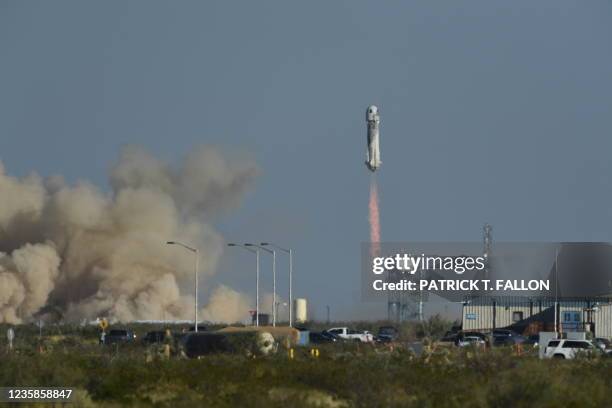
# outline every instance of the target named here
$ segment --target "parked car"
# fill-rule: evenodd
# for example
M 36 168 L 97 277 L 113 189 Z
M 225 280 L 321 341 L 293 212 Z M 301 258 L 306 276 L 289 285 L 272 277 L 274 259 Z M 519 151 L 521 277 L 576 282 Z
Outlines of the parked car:
M 332 328 L 326 331 L 330 333 L 335 334 L 342 338 L 347 340 L 360 341 L 366 343 L 373 341 L 374 337 L 371 333 L 367 332 L 362 332 L 352 329 L 347 328 L 349 327 L 340 327 L 338 328 Z
M 599 349 L 596 348 L 591 341 L 585 340 L 578 340 L 557 339 L 553 340 L 550 340 L 547 345 L 544 352 L 544 358 L 574 359 L 579 353 L 592 354 L 596 353 Z
M 608 351 L 612 351 L 612 342 L 609 340 L 605 338 L 595 338 L 593 341 L 594 345 L 598 347 L 602 350 L 608 352 Z
M 378 333 L 376 337 L 376 341 L 381 343 L 385 343 L 392 342 L 397 340 L 399 336 L 399 332 L 395 327 L 391 326 L 383 326 L 379 328 Z
M 332 333 L 327 330 L 323 330 L 321 333 L 327 336 L 336 340 L 336 342 L 342 342 L 347 340 L 334 333 Z
M 524 343 L 527 339 L 523 336 L 511 330 L 499 329 L 492 332 L 493 342 L 493 346 L 503 346 L 519 344 Z
M 462 347 L 470 344 L 476 342 L 480 345 L 488 346 L 490 344 L 489 339 L 486 334 L 478 332 L 472 331 L 467 331 L 465 332 L 460 332 L 453 336 L 448 338 L 453 338 L 454 344 L 459 347 Z M 475 340 L 478 339 L 478 341 Z
M 315 344 L 320 344 L 337 343 L 339 340 L 337 336 L 332 335 L 327 332 L 323 331 L 324 332 L 310 332 L 309 335 L 309 342 Z
M 130 343 L 136 341 L 136 335 L 133 331 L 125 329 L 113 329 L 103 336 L 102 342 L 105 344 L 124 343 Z
M 534 334 L 536 335 L 532 335 L 528 336 L 522 344 L 522 345 L 527 346 L 529 345 L 534 347 L 535 348 L 539 346 L 539 334 Z
M 485 340 L 477 336 L 465 336 L 458 340 L 457 345 L 459 347 L 467 347 L 471 346 L 478 347 L 484 347 L 486 344 Z

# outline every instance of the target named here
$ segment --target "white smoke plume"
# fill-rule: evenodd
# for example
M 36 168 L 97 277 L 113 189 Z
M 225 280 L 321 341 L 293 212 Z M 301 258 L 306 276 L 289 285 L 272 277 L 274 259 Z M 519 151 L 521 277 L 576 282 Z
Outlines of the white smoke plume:
M 111 172 L 112 191 L 105 192 L 86 182 L 67 185 L 60 176 L 44 180 L 35 174 L 20 179 L 7 175 L 0 162 L 0 286 L 0 322 L 19 323 L 48 310 L 59 312 L 65 320 L 94 319 L 98 316 L 106 316 L 122 321 L 138 319 L 184 319 L 192 316 L 194 300 L 190 294 L 193 275 L 193 258 L 180 247 L 164 245 L 166 241 L 175 239 L 197 246 L 200 251 L 200 277 L 205 284 L 206 278 L 214 274 L 223 248 L 223 239 L 210 223 L 216 215 L 239 204 L 259 171 L 253 161 L 244 157 L 231 157 L 212 147 L 202 147 L 191 152 L 179 166 L 173 166 L 154 157 L 140 148 L 130 147 L 124 150 Z M 210 305 L 204 308 L 208 317 L 217 321 L 233 321 L 248 313 L 242 295 L 222 286 L 213 292 Z
M 202 319 L 211 322 L 236 322 L 244 320 L 249 316 L 248 314 L 251 304 L 250 298 L 224 285 L 221 285 L 212 292 L 207 304 L 199 313 Z

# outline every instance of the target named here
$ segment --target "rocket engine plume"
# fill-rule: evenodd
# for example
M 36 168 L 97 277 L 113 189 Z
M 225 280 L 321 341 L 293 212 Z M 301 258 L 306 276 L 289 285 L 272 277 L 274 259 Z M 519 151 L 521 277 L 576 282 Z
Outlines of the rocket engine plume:
M 372 175 L 370 186 L 369 211 L 370 237 L 370 253 L 373 258 L 380 253 L 380 233 L 379 210 L 379 201 L 377 187 L 376 178 Z

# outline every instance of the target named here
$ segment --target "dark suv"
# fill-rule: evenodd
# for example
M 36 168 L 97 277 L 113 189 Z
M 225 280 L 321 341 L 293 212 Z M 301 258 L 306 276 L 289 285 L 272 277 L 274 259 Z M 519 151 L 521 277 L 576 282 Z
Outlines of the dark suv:
M 504 346 L 511 345 L 520 344 L 528 340 L 523 336 L 511 330 L 501 329 L 497 329 L 492 332 L 493 342 L 493 346 Z
M 309 332 L 309 343 L 316 344 L 322 344 L 333 343 L 337 342 L 337 339 L 333 336 L 324 332 Z
M 136 337 L 133 331 L 125 329 L 113 329 L 108 332 L 104 337 L 103 344 L 125 343 L 130 343 L 135 341 Z
M 399 336 L 398 330 L 392 326 L 383 326 L 379 328 L 378 333 L 376 339 L 377 342 L 384 343 L 392 342 L 397 340 Z

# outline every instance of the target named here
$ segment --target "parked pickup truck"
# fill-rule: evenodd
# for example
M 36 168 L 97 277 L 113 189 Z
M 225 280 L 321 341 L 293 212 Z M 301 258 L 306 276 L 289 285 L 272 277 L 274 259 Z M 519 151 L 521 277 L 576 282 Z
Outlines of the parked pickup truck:
M 360 341 L 365 343 L 374 341 L 374 336 L 370 332 L 364 331 L 359 331 L 347 328 L 348 327 L 340 327 L 338 328 L 332 328 L 326 331 L 333 334 L 334 334 L 342 338 L 347 340 Z

